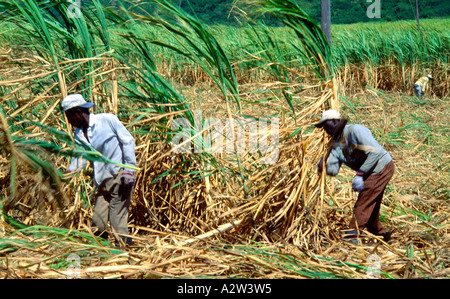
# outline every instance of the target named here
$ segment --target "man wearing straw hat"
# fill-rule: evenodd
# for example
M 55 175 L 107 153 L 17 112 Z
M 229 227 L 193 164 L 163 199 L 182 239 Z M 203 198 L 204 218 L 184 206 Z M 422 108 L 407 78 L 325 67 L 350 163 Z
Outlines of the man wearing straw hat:
M 340 113 L 334 110 L 328 110 L 322 113 L 321 120 L 314 126 L 324 129 L 326 133 L 332 136 L 332 143 L 326 165 L 326 174 L 336 177 L 342 164 L 343 163 L 355 171 L 356 171 L 352 184 L 352 189 L 359 192 L 358 198 L 355 204 L 352 218 L 349 225 L 351 231 L 346 232 L 354 237 L 359 236 L 362 230 L 367 229 L 370 233 L 383 237 L 384 241 L 388 242 L 391 238 L 391 232 L 387 232 L 380 222 L 379 217 L 380 208 L 383 196 L 386 186 L 394 174 L 394 164 L 392 158 L 374 138 L 369 130 L 362 125 L 355 124 L 347 125 Z M 318 165 L 319 172 L 323 171 L 323 163 L 321 159 Z M 358 239 L 352 239 L 353 242 Z
M 430 73 L 426 76 L 422 77 L 415 82 L 414 86 L 414 90 L 417 97 L 422 98 L 423 98 L 424 95 L 427 89 L 429 81 L 433 79 Z
M 86 147 L 95 149 L 105 158 L 114 163 L 98 161 L 93 161 L 93 175 L 96 188 L 95 205 L 93 215 L 93 222 L 97 228 L 96 235 L 104 238 L 108 238 L 107 226 L 109 220 L 116 240 L 116 246 L 125 245 L 131 245 L 131 239 L 128 235 L 128 214 L 134 182 L 134 173 L 133 169 L 120 167 L 120 164 L 136 168 L 135 147 L 135 142 L 132 136 L 115 115 L 106 113 L 98 114 L 90 114 L 89 109 L 95 104 L 85 101 L 81 94 L 72 94 L 63 99 L 61 106 L 70 124 L 75 127 L 75 141 L 82 144 Z M 67 172 L 77 171 L 85 168 L 87 163 L 85 159 L 73 157 Z

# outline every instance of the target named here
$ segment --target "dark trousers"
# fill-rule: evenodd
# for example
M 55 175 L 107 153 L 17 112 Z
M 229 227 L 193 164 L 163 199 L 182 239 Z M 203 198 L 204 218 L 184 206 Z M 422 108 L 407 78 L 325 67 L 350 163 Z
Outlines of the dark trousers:
M 377 174 L 368 176 L 364 181 L 364 185 L 365 189 L 359 193 L 359 195 L 354 207 L 352 220 L 350 221 L 349 228 L 361 230 L 366 229 L 372 234 L 379 235 L 386 233 L 385 229 L 379 221 L 379 215 L 381 204 L 385 189 L 393 175 L 395 169 L 394 162 L 392 161 L 387 164 L 383 170 Z

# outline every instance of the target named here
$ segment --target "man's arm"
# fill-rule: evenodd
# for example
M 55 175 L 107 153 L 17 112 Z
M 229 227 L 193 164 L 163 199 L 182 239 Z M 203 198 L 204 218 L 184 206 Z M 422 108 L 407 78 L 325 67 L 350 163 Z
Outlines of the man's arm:
M 82 170 L 86 168 L 87 164 L 87 160 L 85 159 L 81 156 L 75 157 L 77 156 L 73 156 L 72 158 L 71 156 L 71 162 L 66 171 L 65 170 L 66 173 L 73 172 L 77 172 Z M 81 133 L 80 132 L 80 130 L 78 128 L 75 132 L 75 140 L 74 138 L 75 143 L 81 142 L 77 139 L 77 134 Z M 76 146 L 77 148 L 79 147 L 77 146 Z
M 135 146 L 135 142 L 133 137 L 125 127 L 114 114 L 110 119 L 112 128 L 117 135 L 119 141 L 122 145 L 123 157 L 123 164 L 124 164 L 136 167 Z M 134 169 L 125 168 L 124 171 L 127 172 L 134 172 Z
M 331 151 L 327 161 L 326 167 L 326 171 L 327 175 L 334 176 L 336 176 L 338 173 L 342 164 L 342 162 L 339 158 L 339 153 L 337 149 L 333 148 Z M 323 160 L 319 161 L 322 162 L 322 161 Z

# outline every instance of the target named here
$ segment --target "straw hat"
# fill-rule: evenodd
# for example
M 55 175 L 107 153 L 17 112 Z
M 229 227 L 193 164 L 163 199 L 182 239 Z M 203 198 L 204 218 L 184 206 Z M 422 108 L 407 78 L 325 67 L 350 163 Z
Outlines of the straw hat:
M 64 98 L 61 104 L 61 106 L 64 112 L 68 110 L 77 107 L 86 108 L 90 108 L 95 105 L 94 104 L 89 102 L 86 102 L 81 94 L 71 94 Z

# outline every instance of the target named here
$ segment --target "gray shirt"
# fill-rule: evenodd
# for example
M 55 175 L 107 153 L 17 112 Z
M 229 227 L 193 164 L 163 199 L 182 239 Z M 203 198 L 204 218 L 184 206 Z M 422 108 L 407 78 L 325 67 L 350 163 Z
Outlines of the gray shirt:
M 353 170 L 363 172 L 368 175 L 375 174 L 383 170 L 386 165 L 393 159 L 374 138 L 369 130 L 362 125 L 354 124 L 345 126 L 341 137 L 335 142 L 328 159 L 326 168 L 327 170 L 327 174 L 333 176 L 337 175 L 342 164 L 343 163 L 348 166 Z

